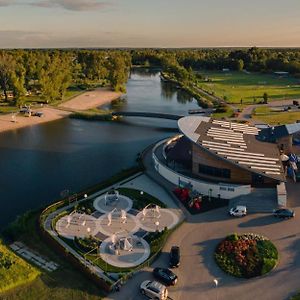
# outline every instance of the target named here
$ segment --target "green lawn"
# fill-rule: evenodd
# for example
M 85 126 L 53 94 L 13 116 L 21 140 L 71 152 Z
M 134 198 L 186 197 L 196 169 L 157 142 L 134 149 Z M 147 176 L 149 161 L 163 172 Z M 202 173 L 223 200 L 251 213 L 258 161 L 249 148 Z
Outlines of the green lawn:
M 40 270 L 41 274 L 39 277 L 29 284 L 11 290 L 3 294 L 0 293 L 0 299 L 11 300 L 30 300 L 34 299 L 45 300 L 52 299 L 63 300 L 67 299 L 78 300 L 86 299 L 91 300 L 98 300 L 103 297 L 103 293 L 100 288 L 97 288 L 93 282 L 85 277 L 78 269 L 74 268 L 71 264 L 58 254 L 48 245 L 42 240 L 37 232 L 36 221 L 39 215 L 39 211 L 33 213 L 29 213 L 21 223 L 24 230 L 19 236 L 15 236 L 18 240 L 22 241 L 28 246 L 47 258 L 59 264 L 60 268 L 56 271 L 51 273 Z
M 84 90 L 72 88 L 66 91 L 65 95 L 63 100 L 59 100 L 52 102 L 51 101 L 51 105 L 56 106 L 75 97 L 80 94 L 86 91 Z M 38 95 L 31 95 L 33 96 L 28 96 L 23 98 L 22 104 L 25 105 L 25 104 L 30 105 L 40 105 L 41 103 L 45 103 L 45 99 L 43 99 Z M 1 99 L 0 104 L 0 113 L 9 113 L 16 112 L 20 109 L 10 103 L 8 103 Z
M 30 283 L 38 277 L 40 273 L 37 269 L 33 267 L 25 261 L 15 254 L 0 241 L 0 294 L 16 287 Z
M 257 102 L 262 100 L 262 97 L 265 92 L 269 94 L 269 100 L 295 98 L 300 97 L 300 80 L 291 77 L 285 78 L 280 78 L 273 75 L 253 73 L 248 74 L 243 72 L 212 72 L 207 71 L 199 73 L 212 80 L 211 82 L 205 81 L 199 81 L 198 86 L 209 92 L 214 92 L 216 96 L 223 98 L 225 95 L 228 103 L 240 103 L 240 100 L 243 99 L 243 104 L 249 103 L 253 104 L 254 99 L 255 97 Z
M 271 125 L 275 125 L 288 124 L 294 123 L 298 120 L 300 120 L 300 112 L 285 112 L 277 113 L 271 112 L 268 114 L 261 114 L 253 115 L 252 118 L 266 123 Z

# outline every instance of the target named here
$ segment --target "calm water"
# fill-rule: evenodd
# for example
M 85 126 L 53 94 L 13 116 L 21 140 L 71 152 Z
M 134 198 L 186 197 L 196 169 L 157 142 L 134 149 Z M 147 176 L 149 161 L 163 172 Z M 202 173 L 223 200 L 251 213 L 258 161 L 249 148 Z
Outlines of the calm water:
M 128 118 L 121 123 L 105 122 L 92 122 L 80 120 L 65 119 L 12 131 L 0 134 L 0 228 L 12 220 L 18 215 L 30 209 L 37 208 L 53 201 L 58 198 L 61 191 L 67 189 L 75 192 L 108 178 L 120 170 L 133 166 L 135 162 L 136 155 L 150 144 L 160 139 L 174 134 L 177 122 L 158 119 Z M 184 93 L 160 81 L 158 73 L 143 70 L 133 71 L 128 82 L 126 100 L 122 105 L 114 108 L 119 110 L 160 112 L 184 114 L 190 109 L 197 108 L 197 103 L 191 99 Z

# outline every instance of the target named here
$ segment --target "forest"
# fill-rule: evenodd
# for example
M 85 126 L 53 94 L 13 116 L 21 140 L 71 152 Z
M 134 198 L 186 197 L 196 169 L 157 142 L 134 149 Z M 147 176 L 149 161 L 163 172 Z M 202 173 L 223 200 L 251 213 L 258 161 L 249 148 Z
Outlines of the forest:
M 2 91 L 2 100 L 13 105 L 21 105 L 27 96 L 36 96 L 48 103 L 64 100 L 68 89 L 86 89 L 98 86 L 107 86 L 116 91 L 125 92 L 127 80 L 132 66 L 158 67 L 184 85 L 194 80 L 199 74 L 194 71 L 209 70 L 221 70 L 225 68 L 235 71 L 240 71 L 244 70 L 253 72 L 270 73 L 278 71 L 287 72 L 294 77 L 300 78 L 300 49 L 266 49 L 253 47 L 246 49 L 137 49 L 76 49 L 44 50 L 38 49 L 34 50 L 0 50 L 0 87 Z

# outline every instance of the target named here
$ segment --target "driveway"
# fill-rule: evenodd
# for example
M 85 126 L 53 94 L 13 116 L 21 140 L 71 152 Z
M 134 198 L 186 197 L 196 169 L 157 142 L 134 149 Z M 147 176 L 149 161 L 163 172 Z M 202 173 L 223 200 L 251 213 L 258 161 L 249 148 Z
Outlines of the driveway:
M 254 214 L 238 219 L 228 217 L 224 207 L 213 211 L 190 217 L 169 239 L 162 254 L 153 266 L 166 266 L 168 259 L 167 253 L 173 244 L 180 245 L 182 254 L 181 266 L 175 270 L 179 278 L 178 286 L 169 288 L 170 298 L 178 300 L 193 299 L 201 300 L 230 299 L 252 299 L 277 300 L 287 299 L 293 293 L 300 288 L 300 221 L 299 216 L 292 220 L 279 221 L 268 214 Z M 260 278 L 247 280 L 234 278 L 222 272 L 215 263 L 213 256 L 214 250 L 219 241 L 231 232 L 243 233 L 252 232 L 264 235 L 273 241 L 280 253 L 280 260 L 277 268 L 268 275 Z M 143 280 L 152 279 L 151 269 L 146 269 L 129 280 L 126 285 L 121 288 L 120 292 L 111 294 L 107 299 L 147 299 L 139 294 L 138 287 Z M 219 280 L 219 287 L 215 288 L 213 282 L 214 277 Z M 300 216 L 300 208 L 296 207 L 296 215 Z

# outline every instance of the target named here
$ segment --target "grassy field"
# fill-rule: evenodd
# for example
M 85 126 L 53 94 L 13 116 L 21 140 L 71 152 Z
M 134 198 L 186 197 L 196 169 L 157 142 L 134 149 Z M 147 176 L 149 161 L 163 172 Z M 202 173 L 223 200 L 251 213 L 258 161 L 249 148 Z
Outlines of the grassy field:
M 6 293 L 0 293 L 0 300 L 32 300 L 34 299 L 45 300 L 51 299 L 60 300 L 70 299 L 75 300 L 80 300 L 84 299 L 91 300 L 99 300 L 103 296 L 103 292 L 68 262 L 49 247 L 40 237 L 37 232 L 36 225 L 36 221 L 39 215 L 38 211 L 33 213 L 30 213 L 22 223 L 22 226 L 26 228 L 17 239 L 24 242 L 28 246 L 47 258 L 59 264 L 59 268 L 57 271 L 49 273 L 41 270 L 41 275 L 35 280 L 29 284 L 11 290 Z
M 299 120 L 300 120 L 300 110 L 299 112 L 295 111 L 289 111 L 277 112 L 272 109 L 272 108 L 266 106 L 262 106 L 254 109 L 252 113 L 252 119 L 258 120 L 266 123 L 270 125 L 274 125 L 289 124 L 293 123 Z
M 271 112 L 270 113 L 264 114 L 257 114 L 252 116 L 252 118 L 266 123 L 271 125 L 275 125 L 288 124 L 294 123 L 298 120 L 300 120 L 300 112 L 283 112 L 279 113 Z
M 198 86 L 211 93 L 214 92 L 215 95 L 222 98 L 226 97 L 228 103 L 240 103 L 241 99 L 243 99 L 243 104 L 249 103 L 253 104 L 255 97 L 257 102 L 261 101 L 262 97 L 265 92 L 269 95 L 269 100 L 299 98 L 300 96 L 300 80 L 293 78 L 280 78 L 273 75 L 265 74 L 249 73 L 249 74 L 242 72 L 208 72 L 199 73 L 212 81 L 206 81 L 204 80 L 198 83 Z
M 0 294 L 21 285 L 24 285 L 29 283 L 36 279 L 39 276 L 40 272 L 25 261 L 15 254 L 3 244 L 0 239 Z
M 71 90 L 67 90 L 63 100 L 62 102 L 61 100 L 52 102 L 51 105 L 54 106 L 61 104 L 63 102 L 67 101 L 84 92 L 86 92 L 84 90 L 76 89 L 69 89 Z M 2 100 L 0 102 L 0 113 L 9 113 L 16 112 L 20 109 L 9 102 L 4 102 L 6 101 Z M 23 101 L 22 100 L 23 105 L 27 104 L 28 105 L 39 105 L 46 102 L 39 95 L 31 96 L 25 97 Z

